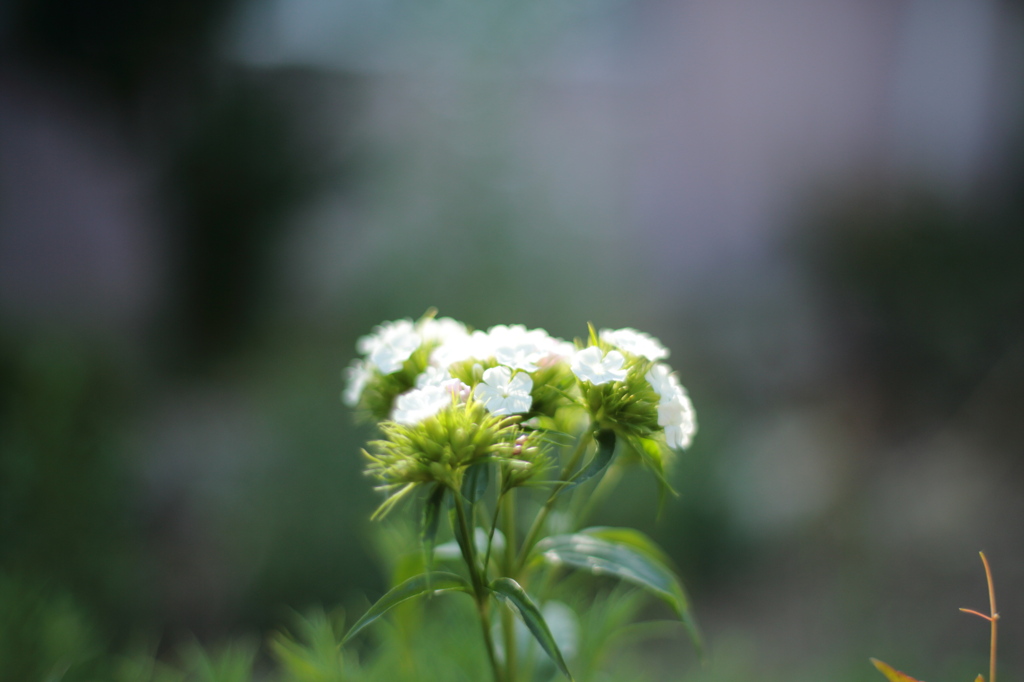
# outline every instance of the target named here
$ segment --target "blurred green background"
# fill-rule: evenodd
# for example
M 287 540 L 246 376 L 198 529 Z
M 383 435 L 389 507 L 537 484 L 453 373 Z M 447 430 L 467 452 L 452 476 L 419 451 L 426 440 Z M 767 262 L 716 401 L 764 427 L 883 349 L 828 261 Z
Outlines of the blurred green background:
M 990 0 L 903 3 L 605 0 L 487 1 L 269 0 L 11 0 L 0 9 L 0 680 L 40 680 L 59 669 L 88 680 L 111 653 L 149 650 L 172 661 L 182 645 L 259 639 L 314 604 L 358 611 L 385 588 L 384 560 L 367 517 L 377 504 L 357 453 L 371 431 L 355 427 L 338 397 L 356 339 L 382 320 L 419 316 L 430 306 L 476 327 L 519 322 L 567 338 L 586 335 L 586 327 L 637 327 L 664 341 L 697 409 L 701 432 L 672 475 L 679 494 L 656 520 L 652 480 L 629 477 L 599 522 L 634 525 L 653 535 L 676 559 L 710 642 L 712 666 L 701 671 L 683 637 L 660 639 L 640 651 L 653 679 L 877 681 L 869 655 L 928 680 L 970 679 L 987 669 L 987 626 L 956 608 L 985 609 L 980 549 L 992 560 L 1000 604 L 1002 680 L 1024 675 L 1024 26 L 1018 5 Z

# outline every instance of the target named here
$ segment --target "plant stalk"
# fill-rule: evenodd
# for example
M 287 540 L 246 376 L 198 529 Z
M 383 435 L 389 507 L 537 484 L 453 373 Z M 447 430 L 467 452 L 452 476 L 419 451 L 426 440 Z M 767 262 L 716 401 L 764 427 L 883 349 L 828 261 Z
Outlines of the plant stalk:
M 457 519 L 461 533 L 461 537 L 458 543 L 469 572 L 481 625 L 485 646 L 495 682 L 505 682 L 502 671 L 498 663 L 493 640 L 490 629 L 490 620 L 488 615 L 489 591 L 477 565 L 474 539 L 468 524 L 465 510 L 460 492 L 456 490 L 453 495 Z
M 509 573 L 514 570 L 516 530 L 514 490 L 504 495 L 499 502 L 502 512 L 503 530 L 506 542 L 504 559 L 502 563 L 504 572 Z M 502 610 L 502 626 L 504 641 L 506 679 L 510 682 L 514 682 L 517 678 L 518 651 L 517 647 L 514 614 L 507 608 Z
M 974 615 L 990 622 L 991 633 L 990 638 L 990 667 L 989 682 L 995 682 L 996 678 L 997 643 L 997 623 L 999 619 L 999 615 L 996 608 L 994 589 L 994 584 L 989 563 L 983 551 L 979 553 L 985 569 L 990 603 L 990 614 L 987 615 L 972 609 L 961 608 L 960 611 Z
M 990 669 L 989 682 L 996 682 L 996 665 L 997 643 L 997 622 L 999 618 L 996 606 L 993 581 L 990 566 L 984 552 L 979 552 L 985 569 L 990 601 L 990 615 L 991 633 L 990 656 Z

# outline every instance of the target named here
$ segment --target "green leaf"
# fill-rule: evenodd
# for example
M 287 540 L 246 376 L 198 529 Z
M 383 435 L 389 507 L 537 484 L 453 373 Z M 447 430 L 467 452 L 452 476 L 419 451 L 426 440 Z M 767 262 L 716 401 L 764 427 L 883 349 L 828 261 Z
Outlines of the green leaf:
M 467 540 L 464 534 L 454 505 L 449 510 L 449 522 L 453 532 L 454 540 L 461 556 L 468 566 L 471 562 L 471 558 L 473 554 L 470 550 Z M 475 540 L 477 529 L 474 527 L 473 531 Z M 473 508 L 471 505 L 469 512 L 472 514 Z M 455 493 L 452 494 L 454 499 Z
M 422 526 L 422 541 L 426 565 L 429 572 L 431 568 L 435 543 L 440 521 L 440 510 L 444 500 L 444 496 L 447 489 L 442 485 L 438 484 L 424 503 Z
M 432 546 L 439 528 L 440 510 L 444 500 L 444 495 L 447 490 L 443 485 L 437 485 L 425 502 L 423 514 L 422 533 L 422 538 L 424 542 Z
M 482 498 L 488 487 L 492 476 L 492 469 L 490 461 L 483 461 L 468 467 L 464 474 L 461 490 L 463 498 L 472 505 Z
M 448 591 L 459 591 L 471 593 L 470 585 L 465 579 L 458 575 L 446 572 L 429 572 L 412 577 L 389 591 L 370 607 L 367 611 L 352 627 L 342 641 L 342 646 L 359 632 L 397 605 L 414 597 Z
M 653 439 L 633 436 L 628 436 L 627 441 L 630 446 L 637 454 L 646 467 L 654 473 L 659 485 L 659 509 L 663 506 L 667 493 L 677 497 L 678 494 L 668 482 L 664 464 L 664 445 Z
M 598 445 L 597 451 L 587 466 L 575 476 L 563 487 L 562 492 L 567 491 L 587 481 L 600 473 L 609 466 L 615 454 L 616 438 L 615 432 L 610 430 L 602 430 L 596 434 L 595 439 Z
M 555 640 L 541 612 L 533 601 L 518 583 L 510 578 L 503 577 L 495 580 L 490 584 L 490 589 L 495 595 L 511 605 L 541 646 L 545 650 L 561 671 L 569 680 L 573 679 Z
M 553 565 L 565 565 L 597 575 L 607 575 L 639 586 L 666 602 L 682 621 L 699 651 L 703 651 L 702 639 L 692 614 L 688 598 L 679 579 L 671 568 L 664 552 L 643 533 L 626 528 L 593 527 L 577 533 L 553 536 L 540 541 L 534 550 L 539 559 Z

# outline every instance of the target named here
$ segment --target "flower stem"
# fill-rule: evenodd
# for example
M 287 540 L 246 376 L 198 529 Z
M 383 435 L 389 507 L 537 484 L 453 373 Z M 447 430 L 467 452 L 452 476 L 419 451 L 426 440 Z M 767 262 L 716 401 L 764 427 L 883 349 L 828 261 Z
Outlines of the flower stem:
M 504 493 L 499 493 L 498 497 L 495 503 L 495 507 L 491 522 L 491 527 L 489 532 L 485 555 L 482 566 L 484 577 L 486 579 L 489 564 L 492 551 L 494 535 L 498 524 L 499 514 Z
M 479 615 L 485 646 L 495 682 L 505 682 L 501 669 L 498 664 L 493 640 L 490 629 L 490 619 L 488 614 L 489 596 L 489 591 L 477 563 L 473 537 L 467 519 L 465 510 L 460 492 L 456 490 L 453 495 L 455 502 L 455 510 L 460 533 L 456 533 L 459 545 L 470 576 Z
M 515 503 L 514 490 L 512 493 L 503 495 L 499 501 L 503 514 L 503 530 L 506 540 L 505 555 L 503 563 L 503 570 L 508 573 L 514 570 L 516 529 L 515 516 Z M 514 614 L 507 608 L 502 610 L 502 625 L 504 640 L 506 679 L 510 682 L 515 682 L 517 675 L 518 651 L 517 647 Z

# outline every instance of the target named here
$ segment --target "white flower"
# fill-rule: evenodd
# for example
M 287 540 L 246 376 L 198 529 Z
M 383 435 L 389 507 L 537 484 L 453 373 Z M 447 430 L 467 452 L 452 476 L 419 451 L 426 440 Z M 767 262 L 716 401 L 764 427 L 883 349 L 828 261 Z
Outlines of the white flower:
M 429 386 L 422 389 L 412 389 L 398 396 L 390 418 L 394 421 L 403 424 L 415 424 L 435 414 L 452 402 L 451 394 L 441 386 Z
M 475 388 L 475 397 L 483 403 L 490 413 L 497 415 L 519 414 L 528 412 L 532 404 L 531 392 L 533 385 L 533 381 L 529 375 L 523 372 L 516 373 L 513 377 L 511 368 L 503 366 L 498 366 L 486 370 L 483 374 L 483 382 Z
M 591 346 L 575 353 L 572 357 L 570 364 L 573 373 L 580 379 L 598 385 L 613 381 L 624 381 L 628 372 L 623 367 L 625 359 L 622 353 L 613 350 L 604 355 L 598 346 Z
M 446 339 L 431 354 L 431 363 L 441 367 L 449 367 L 451 364 L 474 358 L 483 359 L 490 357 L 490 348 L 487 342 L 487 335 L 481 331 L 476 331 L 469 335 L 461 336 L 453 336 Z
M 467 337 L 469 334 L 465 325 L 451 318 L 445 317 L 441 318 L 430 318 L 422 320 L 418 326 L 420 335 L 424 341 L 435 340 L 445 343 Z
M 494 357 L 499 363 L 517 369 L 529 372 L 538 370 L 537 363 L 556 352 L 559 346 L 559 340 L 552 338 L 544 329 L 527 330 L 521 325 L 506 327 L 500 325 L 488 331 Z
M 424 372 L 417 377 L 416 384 L 416 388 L 425 388 L 428 386 L 439 386 L 452 379 L 450 374 L 447 369 L 442 369 L 438 367 L 431 366 L 427 366 Z
M 366 363 L 360 360 L 354 360 L 345 371 L 345 375 L 347 384 L 342 396 L 343 403 L 348 406 L 353 407 L 359 403 L 362 393 L 372 374 Z
M 468 397 L 470 388 L 457 379 L 450 379 L 445 382 L 412 389 L 398 396 L 391 417 L 392 421 L 408 425 L 415 424 L 436 414 L 441 410 L 455 402 L 464 402 Z
M 655 361 L 667 358 L 669 354 L 668 349 L 663 346 L 659 340 L 643 332 L 630 328 L 624 328 L 617 330 L 604 329 L 600 331 L 600 338 L 626 352 L 647 358 L 648 360 Z
M 498 363 L 514 369 L 530 372 L 534 371 L 554 356 L 566 357 L 572 354 L 574 348 L 568 342 L 552 337 L 543 329 L 528 330 L 522 325 L 497 325 L 484 332 L 478 330 L 467 336 L 453 336 L 448 338 L 432 353 L 431 362 L 444 368 L 453 363 L 472 359 L 485 360 L 493 357 Z
M 681 386 L 676 376 L 668 366 L 662 363 L 656 363 L 644 377 L 649 382 L 656 393 L 663 398 L 671 399 L 677 392 L 682 390 Z
M 661 401 L 658 406 L 659 424 L 663 426 L 667 444 L 671 447 L 677 449 L 685 449 L 690 445 L 697 430 L 695 413 L 689 398 L 684 392 L 667 402 Z
M 390 374 L 399 371 L 405 362 L 422 343 L 422 339 L 410 320 L 405 319 L 382 324 L 376 327 L 373 334 L 360 338 L 357 343 L 358 350 L 368 356 L 368 361 L 378 368 L 381 373 Z
M 689 446 L 697 430 L 696 415 L 688 395 L 668 366 L 657 362 L 644 377 L 661 399 L 657 407 L 659 425 L 664 427 L 666 441 L 669 446 L 678 449 L 683 449 Z

